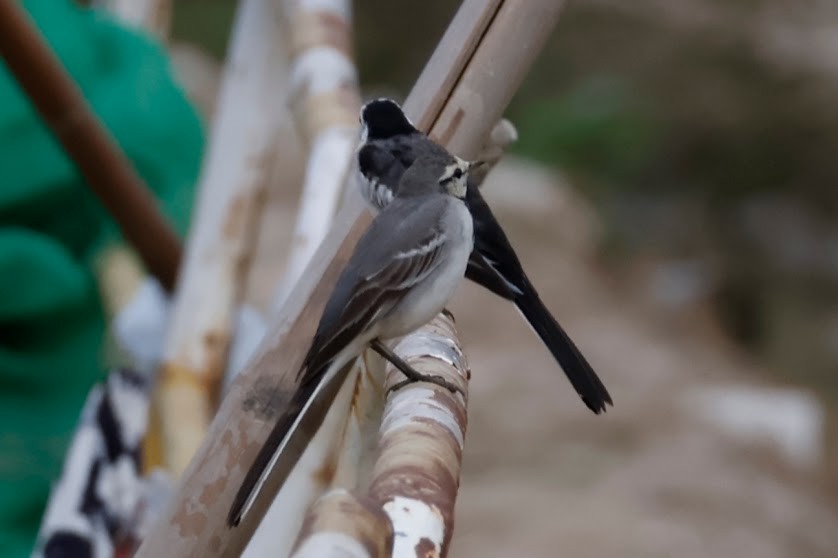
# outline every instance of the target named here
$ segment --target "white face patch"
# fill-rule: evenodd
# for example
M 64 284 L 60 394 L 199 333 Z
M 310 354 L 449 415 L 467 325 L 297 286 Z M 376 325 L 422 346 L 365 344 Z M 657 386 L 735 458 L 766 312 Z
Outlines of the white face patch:
M 455 157 L 455 162 L 447 166 L 440 180 L 440 184 L 442 184 L 448 194 L 458 198 L 465 198 L 468 172 L 470 164 L 462 159 Z

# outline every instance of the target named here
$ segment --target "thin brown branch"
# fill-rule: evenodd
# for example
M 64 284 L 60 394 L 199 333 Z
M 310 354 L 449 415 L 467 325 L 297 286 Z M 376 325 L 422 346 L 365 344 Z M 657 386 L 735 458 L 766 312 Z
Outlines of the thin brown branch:
M 45 122 L 83 175 L 86 182 L 116 221 L 128 242 L 134 246 L 149 271 L 168 291 L 174 288 L 181 256 L 180 242 L 172 228 L 158 209 L 155 200 L 111 135 L 94 114 L 76 84 L 47 45 L 21 4 L 15 1 L 1 1 L 0 6 L 0 55 Z

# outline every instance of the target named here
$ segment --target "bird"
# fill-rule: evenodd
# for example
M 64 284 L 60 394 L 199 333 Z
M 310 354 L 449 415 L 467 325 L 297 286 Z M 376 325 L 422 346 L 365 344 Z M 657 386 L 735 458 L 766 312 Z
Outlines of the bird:
M 420 156 L 400 178 L 397 193 L 383 210 L 378 213 L 358 242 L 327 301 L 315 334 L 297 375 L 297 388 L 245 477 L 234 499 L 227 518 L 231 527 L 236 527 L 252 506 L 269 474 L 274 470 L 283 483 L 305 447 L 305 432 L 316 430 L 345 378 L 351 362 L 369 346 L 396 365 L 412 381 L 429 381 L 456 392 L 460 389 L 439 377 L 420 374 L 390 351 L 383 342 L 408 334 L 427 323 L 442 310 L 463 278 L 473 245 L 473 221 L 465 203 L 467 175 L 472 163 L 447 154 L 443 156 Z
M 540 298 L 539 294 L 527 276 L 519 259 L 507 236 L 473 180 L 468 180 L 465 201 L 473 219 L 475 237 L 465 276 L 500 297 L 512 301 L 561 367 L 586 406 L 596 414 L 604 412 L 607 405 L 614 405 L 609 392 L 586 359 Z M 398 197 L 402 177 L 418 159 L 429 157 L 443 158 L 449 155 L 447 150 L 416 128 L 396 101 L 388 98 L 377 98 L 366 103 L 360 110 L 361 133 L 357 153 L 357 172 L 362 196 L 373 210 L 381 210 Z

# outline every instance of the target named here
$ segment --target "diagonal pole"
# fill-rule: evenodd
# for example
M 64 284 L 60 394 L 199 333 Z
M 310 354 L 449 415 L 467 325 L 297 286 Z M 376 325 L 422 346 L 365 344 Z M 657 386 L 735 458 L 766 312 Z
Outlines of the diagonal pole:
M 114 218 L 128 242 L 134 246 L 148 270 L 170 292 L 174 287 L 181 255 L 181 247 L 175 232 L 159 210 L 153 197 L 113 138 L 95 115 L 76 84 L 50 49 L 24 9 L 18 1 L 0 1 L 0 55 L 40 115 L 84 177 L 87 184 Z

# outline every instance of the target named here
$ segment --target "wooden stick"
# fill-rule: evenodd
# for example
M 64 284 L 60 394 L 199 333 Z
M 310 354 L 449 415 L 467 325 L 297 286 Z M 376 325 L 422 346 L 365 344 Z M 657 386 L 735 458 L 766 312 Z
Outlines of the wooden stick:
M 257 356 L 235 382 L 228 396 L 223 402 L 205 440 L 187 469 L 175 500 L 139 550 L 137 556 L 238 556 L 256 527 L 257 519 L 268 505 L 258 503 L 240 526 L 232 530 L 226 526 L 226 514 L 244 473 L 272 427 L 275 418 L 296 387 L 294 379 L 330 291 L 357 240 L 370 221 L 368 214 L 362 214 L 360 205 L 354 204 L 340 211 L 334 225 L 294 289 Z M 465 0 L 404 107 L 417 125 L 429 128 L 432 122 L 435 137 L 448 137 L 450 149 L 467 157 L 476 155 L 489 129 L 498 119 L 557 18 L 560 3 L 554 1 L 506 0 Z M 494 20 L 499 10 L 505 11 L 504 25 L 513 25 L 516 36 L 496 31 Z M 527 30 L 514 23 L 522 20 L 515 11 L 529 12 L 523 19 L 533 27 Z M 471 57 L 477 48 L 481 53 L 479 61 L 487 66 L 480 72 Z M 432 107 L 442 107 L 448 119 L 438 118 Z M 465 91 L 476 93 L 471 104 L 464 104 Z M 448 97 L 457 102 L 458 110 L 449 111 Z M 496 90 L 478 98 L 481 87 Z
M 1 1 L 0 6 L 0 54 L 42 118 L 83 175 L 86 182 L 116 221 L 127 241 L 134 246 L 148 270 L 168 291 L 174 288 L 181 256 L 180 242 L 172 228 L 158 209 L 154 198 L 110 134 L 93 113 L 78 87 L 46 44 L 43 38 L 18 1 Z
M 274 3 L 270 0 L 242 0 L 239 6 L 226 67 L 199 190 L 199 197 L 189 236 L 181 280 L 175 293 L 156 402 L 163 434 L 165 466 L 179 475 L 189 462 L 204 436 L 215 409 L 215 402 L 226 363 L 234 309 L 238 303 L 272 164 L 277 135 L 283 116 L 282 105 L 275 100 L 282 76 L 282 57 Z

